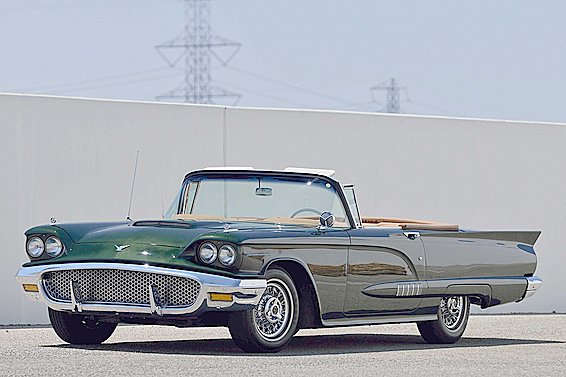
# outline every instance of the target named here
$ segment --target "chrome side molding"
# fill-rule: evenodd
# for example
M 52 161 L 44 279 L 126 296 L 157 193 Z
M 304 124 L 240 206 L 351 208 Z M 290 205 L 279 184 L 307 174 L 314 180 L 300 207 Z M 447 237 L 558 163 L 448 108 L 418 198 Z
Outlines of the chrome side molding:
M 418 296 L 420 295 L 422 291 L 422 287 L 421 283 L 408 283 L 404 284 L 399 284 L 397 285 L 397 289 L 396 296 L 399 297 L 403 297 Z
M 392 324 L 425 321 L 432 321 L 438 318 L 438 314 L 426 314 L 424 315 L 394 315 L 378 316 L 363 318 L 344 318 L 328 320 L 324 320 L 322 321 L 325 326 L 342 326 L 363 325 Z

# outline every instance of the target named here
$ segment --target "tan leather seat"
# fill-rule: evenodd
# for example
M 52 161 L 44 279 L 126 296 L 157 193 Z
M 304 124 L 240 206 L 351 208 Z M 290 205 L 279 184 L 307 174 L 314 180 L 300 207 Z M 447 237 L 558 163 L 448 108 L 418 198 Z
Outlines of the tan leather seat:
M 459 231 L 459 225 L 455 224 L 449 224 L 430 221 L 422 220 L 405 219 L 395 218 L 366 217 L 365 217 L 362 217 L 362 225 L 365 227 L 386 227 L 399 228 L 405 230 L 411 229 L 416 230 L 428 230 L 451 231 Z

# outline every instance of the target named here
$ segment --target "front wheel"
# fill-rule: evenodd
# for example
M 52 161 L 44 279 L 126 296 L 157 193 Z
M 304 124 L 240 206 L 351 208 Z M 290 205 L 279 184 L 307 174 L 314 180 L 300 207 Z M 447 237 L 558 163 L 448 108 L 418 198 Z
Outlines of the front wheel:
M 426 342 L 436 344 L 449 344 L 457 342 L 463 334 L 467 325 L 470 311 L 470 305 L 469 298 L 464 296 L 452 296 L 442 298 L 438 311 L 438 319 L 433 321 L 421 322 L 417 323 L 418 328 L 421 335 Z
M 298 294 L 292 279 L 284 270 L 275 268 L 267 271 L 267 287 L 258 304 L 254 309 L 240 312 L 236 312 L 231 315 L 228 326 L 234 342 L 243 350 L 247 352 L 277 352 L 284 348 L 296 332 L 298 326 L 299 312 L 299 305 Z
M 49 318 L 52 326 L 57 335 L 64 341 L 71 344 L 100 344 L 109 338 L 115 330 L 117 323 L 100 322 L 95 320 L 88 319 L 84 316 L 53 310 L 49 307 Z

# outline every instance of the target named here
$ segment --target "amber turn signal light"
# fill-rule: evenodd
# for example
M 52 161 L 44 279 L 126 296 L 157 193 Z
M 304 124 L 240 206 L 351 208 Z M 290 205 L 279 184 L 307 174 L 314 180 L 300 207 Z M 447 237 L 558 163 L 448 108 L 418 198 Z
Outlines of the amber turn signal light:
M 232 302 L 233 300 L 233 295 L 228 293 L 210 293 L 209 296 L 212 301 L 219 301 Z
M 25 292 L 39 292 L 39 289 L 37 285 L 35 284 L 23 284 L 23 288 Z

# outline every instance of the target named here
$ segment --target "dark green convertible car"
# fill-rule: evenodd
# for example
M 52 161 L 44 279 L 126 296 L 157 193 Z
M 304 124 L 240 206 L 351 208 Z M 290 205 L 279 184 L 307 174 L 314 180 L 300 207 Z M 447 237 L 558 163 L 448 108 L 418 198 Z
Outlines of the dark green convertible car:
M 338 326 L 415 322 L 425 340 L 432 343 L 454 343 L 461 337 L 467 324 L 471 303 L 483 308 L 522 300 L 535 292 L 543 282 L 534 276 L 537 260 L 533 246 L 541 232 L 536 231 L 483 231 L 461 230 L 458 225 L 394 218 L 361 217 L 353 186 L 340 184 L 332 178 L 334 171 L 292 168 L 281 171 L 256 170 L 251 168 L 210 168 L 188 173 L 166 219 L 99 223 L 55 224 L 34 227 L 26 232 L 26 248 L 30 261 L 21 267 L 16 277 L 29 298 L 47 303 L 51 325 L 61 339 L 72 344 L 98 344 L 109 338 L 119 323 L 172 325 L 181 327 L 200 326 L 227 326 L 236 344 L 247 352 L 275 352 L 281 350 L 299 329 Z

